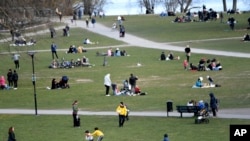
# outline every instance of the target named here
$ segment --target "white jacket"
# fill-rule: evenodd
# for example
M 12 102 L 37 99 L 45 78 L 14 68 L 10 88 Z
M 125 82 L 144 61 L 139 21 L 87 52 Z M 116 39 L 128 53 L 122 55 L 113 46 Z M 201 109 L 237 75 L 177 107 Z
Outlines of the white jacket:
M 104 85 L 111 86 L 111 82 L 112 83 L 110 78 L 110 74 L 106 74 L 104 77 Z

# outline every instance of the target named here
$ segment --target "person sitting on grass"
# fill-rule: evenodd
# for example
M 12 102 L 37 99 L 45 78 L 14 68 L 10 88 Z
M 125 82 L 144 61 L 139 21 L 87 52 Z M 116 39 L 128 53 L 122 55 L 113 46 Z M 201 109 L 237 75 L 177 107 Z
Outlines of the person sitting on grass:
M 242 41 L 250 41 L 250 37 L 248 33 L 246 33 L 243 38 Z
M 199 77 L 196 82 L 195 85 L 196 87 L 200 87 L 200 88 L 204 86 L 203 82 L 202 84 L 203 78 L 204 77 Z
M 81 61 L 82 66 L 90 66 L 89 59 L 86 57 L 84 55 Z
M 174 56 L 172 52 L 170 51 L 168 55 L 167 60 L 179 60 L 181 58 L 179 56 L 175 57 Z

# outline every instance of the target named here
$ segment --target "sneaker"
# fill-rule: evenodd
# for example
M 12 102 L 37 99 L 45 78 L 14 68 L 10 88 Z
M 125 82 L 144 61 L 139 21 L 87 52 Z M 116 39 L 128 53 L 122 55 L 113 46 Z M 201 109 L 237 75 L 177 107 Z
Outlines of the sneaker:
M 111 96 L 109 94 L 105 96 Z

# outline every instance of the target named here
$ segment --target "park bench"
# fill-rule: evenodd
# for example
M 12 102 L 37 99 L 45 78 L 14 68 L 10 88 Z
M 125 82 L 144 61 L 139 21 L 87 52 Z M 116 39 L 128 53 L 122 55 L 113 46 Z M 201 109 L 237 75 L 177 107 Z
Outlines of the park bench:
M 180 117 L 182 117 L 182 113 L 194 113 L 194 116 L 198 114 L 199 108 L 198 106 L 176 106 L 177 110 L 180 114 Z

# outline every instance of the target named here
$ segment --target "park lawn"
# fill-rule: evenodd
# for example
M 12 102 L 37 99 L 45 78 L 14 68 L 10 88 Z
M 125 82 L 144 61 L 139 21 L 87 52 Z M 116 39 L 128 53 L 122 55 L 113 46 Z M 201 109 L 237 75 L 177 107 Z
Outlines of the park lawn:
M 246 32 L 247 34 L 247 29 L 248 24 L 247 19 L 249 18 L 249 14 L 235 14 L 234 17 L 237 21 L 235 25 L 235 31 L 230 30 L 229 25 L 225 24 L 229 15 L 224 15 L 224 23 L 220 23 L 220 20 L 215 21 L 201 22 L 179 23 L 172 23 L 172 20 L 176 17 L 165 17 L 163 18 L 157 15 L 129 15 L 125 16 L 125 20 L 123 23 L 126 29 L 126 32 L 140 37 L 158 42 L 166 43 L 165 42 L 173 43 L 178 46 L 185 46 L 190 42 L 192 48 L 200 48 L 220 50 L 242 52 L 250 52 L 250 48 L 247 48 L 249 43 L 243 44 L 240 41 L 243 37 Z M 109 16 L 102 19 L 97 20 L 106 26 L 110 27 L 117 17 L 113 16 Z M 222 41 L 215 41 L 210 39 L 219 39 L 222 38 Z M 233 40 L 228 40 L 230 39 L 225 40 L 224 38 L 233 38 Z M 175 42 L 180 42 L 180 44 L 176 44 Z
M 84 55 L 90 59 L 90 63 L 95 64 L 93 68 L 83 67 L 78 67 L 71 69 L 48 69 L 51 59 L 51 52 L 40 52 L 35 55 L 35 71 L 37 79 L 37 96 L 39 109 L 70 109 L 72 101 L 76 99 L 80 101 L 80 107 L 84 110 L 91 110 L 95 111 L 110 110 L 112 111 L 119 101 L 124 101 L 136 111 L 152 110 L 161 111 L 165 111 L 166 105 L 166 101 L 171 100 L 177 105 L 184 104 L 191 99 L 209 101 L 209 92 L 214 92 L 217 97 L 221 100 L 221 108 L 231 108 L 250 107 L 248 94 L 249 90 L 249 81 L 248 74 L 249 72 L 248 59 L 242 58 L 227 57 L 199 54 L 192 55 L 191 60 L 196 65 L 201 58 L 205 58 L 210 59 L 215 57 L 222 63 L 223 71 L 211 71 L 201 72 L 185 71 L 182 65 L 182 61 L 185 57 L 185 53 L 174 52 L 174 55 L 180 56 L 181 60 L 169 61 L 158 61 L 162 50 L 131 47 L 122 47 L 121 50 L 126 50 L 130 56 L 124 57 L 108 57 L 108 66 L 102 67 L 103 57 L 95 55 L 96 51 L 104 52 L 108 49 L 92 48 L 86 53 L 80 54 L 67 54 L 63 51 L 58 52 L 59 57 L 67 60 L 80 58 Z M 31 58 L 26 53 L 22 53 L 20 62 L 21 68 L 18 72 L 20 77 L 18 90 L 1 91 L 0 100 L 2 108 L 25 108 L 32 109 L 34 106 L 33 101 L 33 88 L 31 80 L 32 73 Z M 148 96 L 139 96 L 135 97 L 123 96 L 104 97 L 103 76 L 110 72 L 113 83 L 117 83 L 120 89 L 123 80 L 128 79 L 131 72 L 139 77 L 138 84 L 142 90 L 148 92 Z M 219 88 L 199 89 L 193 89 L 191 88 L 199 76 L 203 76 L 206 83 L 206 75 L 210 75 L 217 83 L 223 86 Z M 62 75 L 67 75 L 69 78 L 70 89 L 56 90 L 47 90 L 46 87 L 50 87 L 52 78 L 60 79 Z M 11 55 L 2 55 L 2 59 L 5 60 L 6 66 L 0 68 L 1 74 L 5 74 L 9 68 L 13 69 L 14 65 L 11 59 Z M 141 68 L 136 66 L 138 62 L 142 64 Z M 236 66 L 231 64 L 237 64 L 237 68 Z
M 201 54 L 192 54 L 191 61 L 196 65 L 201 58 L 216 58 L 222 63 L 223 71 L 212 71 L 200 72 L 184 71 L 182 61 L 185 57 L 184 52 L 174 52 L 174 55 L 182 57 L 180 61 L 158 61 L 159 57 L 162 50 L 131 47 L 120 47 L 120 49 L 125 49 L 130 56 L 126 57 L 112 57 L 108 58 L 108 66 L 102 67 L 103 57 L 96 57 L 96 51 L 105 52 L 110 46 L 123 45 L 124 43 L 80 29 L 71 29 L 71 37 L 63 37 L 59 36 L 51 41 L 48 34 L 43 36 L 37 35 L 35 37 L 38 41 L 37 45 L 33 47 L 11 47 L 1 44 L 1 52 L 9 52 L 18 51 L 21 55 L 19 75 L 19 86 L 17 90 L 8 90 L 0 91 L 0 98 L 1 108 L 21 108 L 34 109 L 34 105 L 33 88 L 31 80 L 32 72 L 31 59 L 26 52 L 32 50 L 45 50 L 35 54 L 35 68 L 37 92 L 38 113 L 40 109 L 71 109 L 71 105 L 74 100 L 79 100 L 79 106 L 81 110 L 102 111 L 114 111 L 118 103 L 122 101 L 129 105 L 132 111 L 166 111 L 166 101 L 172 100 L 174 105 L 183 105 L 191 99 L 209 101 L 208 93 L 214 92 L 216 97 L 220 99 L 220 109 L 245 108 L 250 108 L 249 95 L 249 59 Z M 113 116 L 81 116 L 83 127 L 76 129 L 72 128 L 72 116 L 44 115 L 37 116 L 25 115 L 10 115 L 2 114 L 0 117 L 2 124 L 0 128 L 0 135 L 3 139 L 7 139 L 7 129 L 12 125 L 16 127 L 16 135 L 19 140 L 24 140 L 29 141 L 38 140 L 83 140 L 83 133 L 86 129 L 91 130 L 96 126 L 102 129 L 105 134 L 105 139 L 110 141 L 115 140 L 125 141 L 132 140 L 161 140 L 164 133 L 168 133 L 171 140 L 181 141 L 186 140 L 198 141 L 202 140 L 225 141 L 229 140 L 229 124 L 248 124 L 250 120 L 234 119 L 211 119 L 209 124 L 194 125 L 194 118 L 138 117 L 131 117 L 131 119 L 124 128 L 119 128 L 120 132 L 117 131 L 117 117 Z M 180 35 L 173 38 L 162 32 L 162 36 L 156 36 L 157 32 L 143 30 L 140 34 L 140 28 L 143 28 L 144 24 L 153 27 L 149 23 L 154 23 L 159 17 L 154 16 L 142 17 L 143 20 L 150 18 L 153 19 L 139 22 L 131 19 L 140 19 L 140 16 L 129 16 L 128 20 L 135 25 L 128 28 L 128 32 L 136 32 L 143 37 L 162 42 L 187 41 L 197 39 L 206 39 L 224 37 L 234 37 L 242 35 L 238 32 L 230 32 L 233 34 L 225 34 L 213 32 L 206 34 L 194 32 L 190 32 L 195 29 L 187 28 L 186 24 L 179 24 L 177 29 L 176 25 L 171 23 L 169 18 L 163 19 L 161 25 L 167 23 L 171 24 L 174 32 L 182 28 L 188 29 L 190 37 Z M 120 87 L 123 80 L 129 77 L 129 73 L 133 73 L 139 77 L 138 84 L 142 90 L 148 92 L 148 95 L 132 97 L 128 96 L 118 96 L 104 97 L 103 76 L 110 72 L 112 81 L 117 83 Z M 59 58 L 67 60 L 81 58 L 85 54 L 95 66 L 91 68 L 57 69 L 47 69 L 52 59 L 49 47 L 52 41 L 57 42 L 61 50 L 58 51 Z M 89 52 L 81 54 L 65 54 L 65 50 L 72 44 L 81 45 L 82 40 L 87 36 L 94 41 L 99 41 L 99 45 L 84 46 Z M 195 82 L 199 76 L 203 76 L 205 81 L 207 74 L 214 78 L 215 82 L 223 86 L 219 88 L 203 89 L 192 89 L 191 87 Z M 60 79 L 64 75 L 69 76 L 70 89 L 58 90 L 47 90 L 46 87 L 50 85 L 52 78 Z M 11 58 L 11 54 L 1 54 L 1 60 L 0 74 L 5 76 L 9 68 L 14 69 L 14 64 Z M 142 64 L 141 68 L 136 66 L 138 62 Z M 162 27 L 156 30 L 161 31 L 166 27 Z M 104 20 L 112 19 L 112 17 L 106 17 Z M 226 50 L 226 44 L 221 50 Z M 198 25 L 205 25 L 205 22 Z M 229 28 L 225 25 L 225 30 Z
M 168 133 L 170 140 L 180 141 L 187 140 L 198 141 L 202 140 L 207 141 L 211 140 L 216 141 L 229 141 L 229 128 L 231 124 L 248 124 L 250 120 L 236 119 L 221 119 L 211 118 L 210 123 L 206 124 L 194 124 L 195 118 L 164 117 L 130 117 L 130 121 L 125 122 L 123 129 L 118 127 L 118 117 L 114 116 L 85 116 L 81 115 L 81 128 L 72 128 L 72 115 L 41 115 L 37 116 L 31 115 L 0 115 L 1 123 L 0 131 L 0 135 L 3 140 L 7 140 L 7 131 L 10 126 L 14 126 L 17 140 L 34 141 L 34 140 L 38 141 L 51 140 L 58 141 L 65 140 L 63 141 L 72 140 L 85 140 L 84 135 L 85 130 L 93 131 L 94 127 L 98 127 L 103 131 L 105 135 L 104 139 L 111 141 L 132 141 L 140 141 L 163 140 L 163 134 Z

